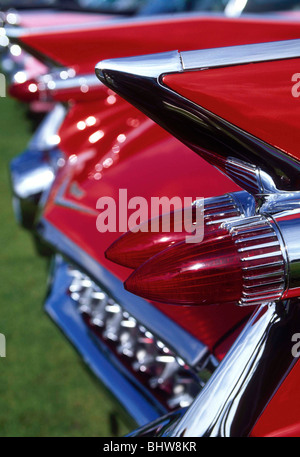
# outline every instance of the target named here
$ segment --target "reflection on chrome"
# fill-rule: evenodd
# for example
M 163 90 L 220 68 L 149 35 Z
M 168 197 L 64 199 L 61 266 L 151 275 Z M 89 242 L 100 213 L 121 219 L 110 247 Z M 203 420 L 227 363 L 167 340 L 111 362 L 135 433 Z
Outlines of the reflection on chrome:
M 224 11 L 226 16 L 231 17 L 237 17 L 241 15 L 246 6 L 248 2 L 248 0 L 229 0 L 226 6 Z
M 66 107 L 61 104 L 56 104 L 54 108 L 50 112 L 43 121 L 35 133 L 28 146 L 28 149 L 48 150 L 58 145 L 60 141 L 59 134 L 59 130 L 64 120 L 67 113 Z
M 210 379 L 193 404 L 181 420 L 166 432 L 166 436 L 202 437 L 209 436 L 220 436 L 224 437 L 237 436 L 248 436 L 260 414 L 283 378 L 292 367 L 295 362 L 291 354 L 291 336 L 297 327 L 300 308 L 298 302 L 265 306 L 259 307 L 225 358 Z
M 15 214 L 17 221 L 26 228 L 33 229 L 38 212 L 42 207 L 46 197 L 42 200 L 42 195 L 46 195 L 50 189 L 58 169 L 64 165 L 65 161 L 62 153 L 57 147 L 60 142 L 59 129 L 66 115 L 67 111 L 63 105 L 57 104 L 53 110 L 48 114 L 34 135 L 25 151 L 11 161 L 10 168 L 11 183 L 13 196 L 13 203 Z

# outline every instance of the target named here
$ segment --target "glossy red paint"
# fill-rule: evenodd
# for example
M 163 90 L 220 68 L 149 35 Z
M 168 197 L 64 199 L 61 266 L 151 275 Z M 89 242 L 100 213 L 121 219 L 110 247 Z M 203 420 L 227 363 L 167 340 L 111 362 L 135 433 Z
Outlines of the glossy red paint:
M 257 20 L 253 19 L 237 19 L 219 18 L 192 15 L 181 17 L 167 17 L 121 21 L 113 21 L 105 23 L 91 24 L 87 27 L 81 26 L 71 29 L 66 28 L 43 31 L 38 29 L 24 30 L 19 37 L 20 43 L 62 65 L 75 68 L 79 73 L 92 72 L 97 62 L 104 59 L 177 50 L 182 51 L 187 50 L 243 44 L 299 38 L 299 20 L 278 21 L 274 19 Z
M 100 85 L 99 96 L 100 97 L 88 102 L 78 102 L 72 103 L 65 119 L 58 133 L 60 137 L 60 147 L 64 152 L 68 156 L 75 154 L 79 156 L 85 151 L 91 150 L 95 151 L 95 173 L 104 168 L 103 163 L 110 159 L 117 160 L 119 151 L 124 145 L 124 141 L 122 144 L 123 135 L 136 130 L 136 135 L 144 129 L 144 125 L 148 125 L 151 121 L 140 112 L 111 91 L 105 87 Z M 103 151 L 103 155 L 99 152 Z
M 300 60 L 296 59 L 282 61 L 268 62 L 201 71 L 189 72 L 182 74 L 164 76 L 164 83 L 175 91 L 224 119 L 253 135 L 278 148 L 300 159 L 299 145 L 300 137 L 298 126 L 298 119 L 300 115 L 300 105 L 299 98 L 300 94 L 297 90 L 300 78 L 299 70 Z M 299 77 L 292 80 L 294 74 Z

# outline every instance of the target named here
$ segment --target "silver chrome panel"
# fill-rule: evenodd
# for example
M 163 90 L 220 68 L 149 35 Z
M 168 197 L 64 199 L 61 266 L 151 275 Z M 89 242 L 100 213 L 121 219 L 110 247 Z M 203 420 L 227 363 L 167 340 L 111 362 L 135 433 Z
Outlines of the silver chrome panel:
M 257 419 L 275 391 L 282 381 L 282 377 L 287 375 L 296 361 L 291 352 L 291 337 L 297 330 L 300 314 L 299 301 L 288 305 L 279 304 L 259 307 L 215 372 L 185 415 L 165 432 L 164 436 L 183 437 L 237 437 L 249 435 Z
M 133 75 L 159 78 L 164 74 L 194 70 L 208 70 L 212 68 L 231 66 L 295 58 L 300 57 L 300 39 L 260 43 L 255 44 L 231 46 L 220 48 L 205 49 L 179 52 L 174 50 L 169 52 L 122 58 L 108 59 L 98 63 L 96 66 L 96 73 L 99 79 L 105 78 L 104 71 L 119 71 L 123 73 L 129 73 Z
M 193 70 L 197 69 L 202 70 L 207 70 L 212 68 L 239 65 L 262 62 L 295 58 L 300 57 L 300 42 L 299 38 L 294 40 L 291 40 L 244 45 L 223 47 L 224 48 L 209 49 L 190 51 L 185 51 L 181 52 L 182 67 L 183 71 Z
M 136 76 L 158 79 L 163 73 L 182 72 L 183 70 L 181 55 L 178 51 L 170 51 L 167 52 L 142 56 L 111 59 L 108 59 L 98 63 L 95 68 L 96 74 L 100 81 L 109 83 L 109 80 L 107 81 L 106 71 L 109 67 L 109 70 L 114 72 L 129 73 Z
M 218 226 L 225 221 L 230 221 L 243 219 L 246 217 L 255 215 L 255 200 L 247 191 L 238 191 L 236 192 L 228 193 L 220 196 L 205 198 L 204 202 L 196 200 L 192 203 L 195 208 L 199 205 L 200 210 L 203 206 L 203 211 L 204 223 L 208 226 L 213 225 Z
M 241 191 L 237 192 L 233 192 L 230 194 L 239 209 L 240 209 L 240 213 L 245 217 L 249 217 L 255 215 L 256 208 L 255 205 L 255 200 L 252 195 L 245 191 Z
M 42 195 L 51 188 L 60 160 L 64 160 L 61 152 L 58 148 L 54 148 L 49 151 L 45 151 L 37 149 L 29 149 L 25 151 L 20 155 L 13 159 L 10 164 L 10 177 L 13 199 L 13 204 L 16 220 L 25 228 L 32 229 L 34 225 Z
M 288 262 L 285 255 L 285 251 L 282 239 L 274 228 L 273 223 L 263 216 L 257 215 L 258 216 L 249 217 L 231 222 L 229 221 L 222 224 L 228 231 L 234 243 L 240 258 L 242 274 L 242 295 L 238 304 L 242 306 L 265 304 L 278 300 L 282 298 L 287 287 L 286 279 Z
M 73 69 L 60 69 L 39 77 L 37 80 L 38 89 L 42 91 L 44 90 L 53 91 L 79 89 L 83 92 L 87 92 L 90 88 L 95 87 L 99 87 L 99 81 L 94 73 L 88 74 L 77 75 Z
M 32 229 L 36 216 L 41 205 L 41 198 L 44 193 L 50 190 L 56 174 L 59 167 L 64 165 L 65 162 L 63 154 L 57 146 L 60 142 L 59 129 L 65 118 L 67 111 L 63 105 L 57 104 L 52 111 L 48 114 L 39 127 L 29 143 L 27 149 L 21 154 L 13 159 L 10 164 L 10 177 L 13 196 L 13 204 L 16 218 L 25 228 Z

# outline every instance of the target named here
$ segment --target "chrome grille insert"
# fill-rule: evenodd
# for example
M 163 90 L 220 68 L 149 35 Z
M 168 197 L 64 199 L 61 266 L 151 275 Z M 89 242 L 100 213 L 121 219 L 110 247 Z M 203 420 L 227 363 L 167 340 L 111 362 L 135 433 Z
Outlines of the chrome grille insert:
M 100 339 L 143 384 L 148 386 L 149 390 L 170 410 L 180 407 L 189 406 L 202 388 L 218 364 L 213 356 L 208 356 L 200 366 L 191 367 L 168 346 L 145 327 L 138 322 L 135 317 L 123 308 L 108 292 L 103 290 L 87 276 L 75 268 L 69 266 L 68 273 L 72 280 L 67 292 L 77 305 L 78 310 L 87 326 L 96 338 Z
M 240 255 L 243 275 L 243 288 L 242 297 L 239 303 L 241 306 L 258 304 L 271 302 L 281 298 L 285 289 L 285 264 L 280 242 L 272 224 L 263 216 L 255 216 L 223 225 L 228 229 Z

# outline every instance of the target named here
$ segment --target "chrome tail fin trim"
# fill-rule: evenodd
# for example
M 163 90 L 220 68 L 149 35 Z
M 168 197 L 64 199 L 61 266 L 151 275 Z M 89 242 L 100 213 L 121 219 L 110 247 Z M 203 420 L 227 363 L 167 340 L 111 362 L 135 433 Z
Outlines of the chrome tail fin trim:
M 209 68 L 286 59 L 300 57 L 300 40 L 283 41 L 258 44 L 180 53 L 176 51 L 154 55 L 108 60 L 99 63 L 96 67 L 96 74 L 101 81 L 139 109 L 206 160 L 227 174 L 233 180 L 258 199 L 272 193 L 300 191 L 299 175 L 300 171 L 300 163 L 292 157 L 237 127 L 204 108 L 199 106 L 170 89 L 163 84 L 163 75 L 201 68 L 204 71 Z M 239 55 L 235 58 L 235 50 Z M 263 52 L 259 51 L 262 45 Z M 236 169 L 237 173 L 232 172 Z

